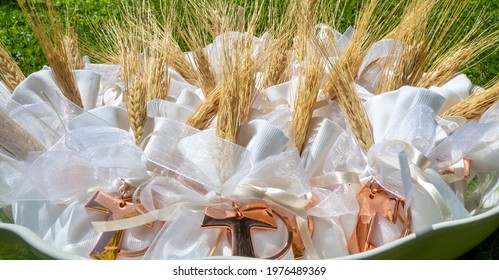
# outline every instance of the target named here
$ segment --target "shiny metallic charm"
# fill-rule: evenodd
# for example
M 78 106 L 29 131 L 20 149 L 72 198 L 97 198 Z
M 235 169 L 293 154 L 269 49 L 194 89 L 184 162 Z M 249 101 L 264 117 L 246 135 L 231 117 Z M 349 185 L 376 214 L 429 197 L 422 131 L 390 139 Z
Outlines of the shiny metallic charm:
M 261 207 L 249 206 L 239 209 L 236 205 L 234 210 L 228 210 L 210 207 L 206 208 L 205 215 L 202 225 L 203 228 L 217 227 L 225 228 L 231 232 L 232 252 L 233 256 L 238 256 L 255 257 L 255 254 L 252 242 L 251 231 L 254 228 L 277 230 L 276 222 L 270 210 L 265 206 Z
M 354 232 L 348 242 L 348 248 L 352 254 L 366 251 L 377 247 L 371 242 L 371 237 L 373 233 L 373 227 L 376 217 L 387 219 L 390 223 L 395 224 L 399 221 L 403 224 L 403 229 L 400 234 L 400 238 L 406 236 L 410 233 L 412 219 L 411 218 L 411 212 L 410 208 L 404 209 L 404 200 L 392 194 L 384 189 L 379 183 L 372 179 L 361 190 L 357 196 L 357 200 L 360 206 L 357 224 Z
M 295 214 L 292 213 L 284 209 L 280 208 L 276 206 L 268 206 L 272 209 L 273 213 L 278 214 L 281 219 L 282 220 L 290 224 L 291 230 L 293 235 L 292 239 L 291 248 L 294 258 L 295 259 L 300 259 L 306 256 L 304 252 L 306 248 L 302 240 L 297 221 Z M 310 215 L 307 220 L 308 224 L 308 229 L 311 236 L 314 230 L 313 219 Z
M 85 208 L 102 212 L 108 216 L 108 221 L 124 219 L 134 216 L 139 215 L 134 206 L 129 200 L 130 194 L 130 189 L 125 181 L 122 180 L 123 183 L 120 189 L 121 194 L 120 198 L 116 198 L 101 191 L 97 191 L 89 201 L 85 204 Z M 128 257 L 136 257 L 144 254 L 147 248 L 137 251 L 127 251 L 120 248 L 123 234 L 123 230 L 100 233 L 97 243 L 90 253 L 90 257 L 94 259 L 113 260 L 117 258 L 117 255 L 122 255 Z M 151 225 L 146 225 L 150 227 Z
M 227 230 L 227 237 L 232 247 L 232 256 L 256 257 L 251 232 L 254 229 L 277 230 L 277 223 L 275 217 L 279 218 L 284 224 L 287 230 L 287 238 L 286 242 L 280 251 L 267 259 L 281 259 L 292 249 L 295 259 L 303 258 L 305 249 L 298 228 L 295 215 L 287 210 L 276 206 L 272 206 L 264 202 L 260 202 L 238 207 L 235 203 L 230 210 L 211 207 L 205 208 L 205 216 L 201 226 L 204 228 L 221 228 Z M 313 221 L 309 217 L 308 224 L 311 235 L 313 231 Z M 209 256 L 212 256 L 220 240 L 220 234 L 216 243 Z

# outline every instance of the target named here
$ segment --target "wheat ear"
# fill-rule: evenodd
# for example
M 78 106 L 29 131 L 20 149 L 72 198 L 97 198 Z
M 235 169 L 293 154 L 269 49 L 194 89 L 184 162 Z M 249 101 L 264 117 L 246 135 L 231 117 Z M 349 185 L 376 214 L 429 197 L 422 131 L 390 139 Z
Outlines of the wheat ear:
M 336 100 L 337 100 L 345 116 L 346 120 L 360 144 L 366 152 L 374 143 L 372 132 L 372 128 L 365 110 L 356 90 L 353 75 L 352 77 L 352 72 L 347 64 L 340 62 L 333 66 L 332 71 L 328 78 L 329 82 L 333 85 L 329 90 L 330 96 Z
M 248 22 L 246 38 L 240 37 L 234 40 L 226 33 L 222 37 L 222 53 L 220 59 L 221 64 L 220 77 L 220 98 L 216 131 L 218 136 L 232 142 L 236 142 L 240 126 L 248 121 L 251 107 L 255 97 L 256 76 L 257 64 L 252 56 L 252 42 L 259 13 L 260 3 L 258 2 L 255 6 L 251 17 Z M 244 13 L 239 8 L 238 21 L 241 32 L 243 27 L 241 23 Z
M 440 115 L 443 117 L 448 116 L 461 116 L 467 119 L 474 119 L 479 117 L 491 106 L 496 102 L 499 102 L 499 83 L 496 83 L 495 85 L 485 91 L 480 93 L 476 93 L 471 95 L 457 104 L 453 106 Z
M 216 87 L 212 92 L 208 94 L 207 98 L 201 103 L 191 115 L 186 122 L 186 124 L 195 128 L 202 130 L 206 129 L 209 125 L 218 112 L 218 110 L 220 99 L 220 87 Z
M 293 119 L 295 135 L 295 145 L 301 154 L 307 138 L 309 127 L 313 112 L 313 107 L 316 102 L 319 92 L 324 72 L 324 60 L 315 42 L 315 38 L 311 31 L 315 18 L 314 9 L 315 1 L 306 0 L 301 2 L 301 8 L 298 16 L 299 22 L 297 34 L 296 49 L 297 59 L 301 66 L 299 70 L 297 91 L 295 94 L 293 105 Z
M 42 144 L 19 124 L 0 111 L 0 150 L 1 150 L 14 157 L 21 160 L 26 160 L 27 156 L 30 151 L 42 151 L 46 148 Z
M 71 65 L 71 69 L 77 70 L 82 69 L 84 69 L 85 66 L 81 56 L 79 47 L 78 46 L 78 40 L 76 34 L 73 32 L 68 32 L 67 34 L 63 36 L 63 46 L 65 47 L 65 51 L 67 56 L 67 60 Z
M 72 72 L 72 63 L 67 59 L 72 56 L 67 54 L 67 48 L 64 47 L 62 31 L 63 29 L 55 16 L 55 12 L 52 7 L 53 4 L 51 0 L 46 0 L 46 4 L 48 15 L 48 19 L 44 18 L 44 13 L 37 5 L 34 0 L 28 0 L 27 7 L 23 0 L 18 0 L 18 3 L 35 34 L 49 63 L 56 82 L 64 95 L 71 101 L 78 106 L 83 107 L 82 102 L 75 78 Z
M 0 44 L 0 81 L 1 79 L 12 93 L 16 87 L 26 78 L 23 73 L 17 64 L 4 48 Z

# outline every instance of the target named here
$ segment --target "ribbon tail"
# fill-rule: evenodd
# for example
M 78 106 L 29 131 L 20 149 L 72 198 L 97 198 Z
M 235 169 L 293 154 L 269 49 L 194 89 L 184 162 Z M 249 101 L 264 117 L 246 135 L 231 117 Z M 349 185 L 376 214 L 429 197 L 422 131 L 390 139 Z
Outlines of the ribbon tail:
M 159 209 L 148 212 L 143 214 L 128 218 L 124 219 L 110 221 L 106 221 L 92 222 L 92 224 L 98 232 L 105 232 L 123 230 L 151 223 L 158 220 L 165 220 L 181 205 L 189 207 L 195 209 L 203 209 L 208 205 L 202 205 L 194 203 L 177 203 L 164 208 Z
M 306 250 L 308 253 L 311 259 L 316 260 L 320 259 L 319 255 L 316 250 L 312 240 L 310 232 L 308 226 L 308 221 L 306 212 L 303 209 L 302 213 L 296 213 L 298 230 L 299 230 L 301 238 Z

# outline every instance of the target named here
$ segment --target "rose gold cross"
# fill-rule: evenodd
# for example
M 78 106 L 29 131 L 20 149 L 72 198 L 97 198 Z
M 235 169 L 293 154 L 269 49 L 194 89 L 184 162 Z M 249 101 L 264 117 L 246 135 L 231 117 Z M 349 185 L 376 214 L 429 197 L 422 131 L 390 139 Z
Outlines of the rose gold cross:
M 204 228 L 210 228 L 214 227 L 228 229 L 231 233 L 232 255 L 236 256 L 255 257 L 254 247 L 252 242 L 251 231 L 254 228 L 277 230 L 277 223 L 270 210 L 267 206 L 259 207 L 249 206 L 239 208 L 235 207 L 235 210 L 228 210 L 211 207 L 207 207 L 205 210 L 205 215 L 201 226 Z
M 118 199 L 98 190 L 89 201 L 85 204 L 85 208 L 92 210 L 96 210 L 107 214 L 108 217 L 108 221 L 117 220 L 128 218 L 139 214 L 136 210 L 133 204 L 128 203 L 122 199 Z M 95 259 L 115 259 L 120 251 L 120 247 L 123 233 L 123 229 L 118 231 L 102 232 L 95 246 L 89 255 Z M 131 257 L 134 254 L 128 253 Z
M 300 231 L 299 231 L 297 219 L 295 214 L 282 208 L 275 206 L 271 206 L 272 212 L 278 216 L 285 224 L 289 223 L 292 233 L 292 239 L 291 248 L 293 255 L 295 259 L 300 259 L 305 256 L 304 251 L 306 249 L 303 241 L 302 240 Z M 312 216 L 309 216 L 307 220 L 308 222 L 308 228 L 310 235 L 313 235 L 314 225 Z M 316 195 L 315 195 L 314 199 L 318 199 Z M 312 206 L 307 205 L 308 208 L 311 208 Z M 316 203 L 314 200 L 311 204 Z
M 373 179 L 363 187 L 357 196 L 357 200 L 360 206 L 357 224 L 353 234 L 348 242 L 348 248 L 352 254 L 366 251 L 376 247 L 371 241 L 371 237 L 376 216 L 386 219 L 394 225 L 400 217 L 404 227 L 404 229 L 401 233 L 401 237 L 408 235 L 410 233 L 411 221 L 410 209 L 408 209 L 407 214 L 402 208 L 404 207 L 404 203 L 403 199 L 397 197 L 388 192 Z

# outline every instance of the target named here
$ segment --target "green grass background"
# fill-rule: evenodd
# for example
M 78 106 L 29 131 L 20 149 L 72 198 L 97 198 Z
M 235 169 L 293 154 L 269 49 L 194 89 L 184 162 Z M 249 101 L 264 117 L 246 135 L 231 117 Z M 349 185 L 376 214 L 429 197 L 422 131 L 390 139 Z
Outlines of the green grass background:
M 15 0 L 0 0 L 0 42 L 17 61 L 25 75 L 38 71 L 47 62 L 39 45 Z M 92 26 L 108 19 L 114 14 L 118 14 L 120 5 L 124 1 L 116 0 L 73 0 L 59 1 L 53 0 L 63 20 L 68 17 L 78 33 L 80 41 L 92 45 L 96 39 L 89 31 Z M 496 48 L 495 52 L 490 52 L 480 57 L 478 62 L 467 68 L 465 72 L 476 85 L 484 85 L 498 75 L 499 65 L 499 53 Z M 496 231 L 493 235 L 469 252 L 460 258 L 464 259 L 499 259 L 499 231 Z M 472 3 L 482 8 L 472 11 L 477 16 L 482 12 L 489 14 L 489 19 L 483 23 L 481 29 L 484 30 L 499 20 L 499 0 L 474 0 Z M 341 33 L 348 26 L 353 24 L 355 16 L 359 8 L 360 0 L 352 0 L 347 3 L 344 15 L 339 25 Z M 148 1 L 154 6 L 159 7 L 159 0 Z M 245 0 L 230 0 L 241 4 Z M 465 30 L 456 30 L 464 34 Z M 401 0 L 391 0 L 396 3 Z

